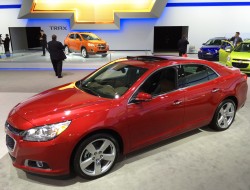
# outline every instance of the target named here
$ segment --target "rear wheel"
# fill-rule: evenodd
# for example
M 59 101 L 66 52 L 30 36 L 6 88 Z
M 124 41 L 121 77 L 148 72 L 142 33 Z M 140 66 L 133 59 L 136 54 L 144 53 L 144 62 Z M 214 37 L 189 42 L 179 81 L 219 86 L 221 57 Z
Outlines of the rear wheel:
M 117 142 L 111 135 L 107 134 L 98 134 L 90 137 L 83 141 L 78 148 L 75 155 L 74 160 L 74 171 L 81 176 L 86 179 L 95 179 L 107 174 L 112 168 L 117 160 L 119 152 L 119 146 Z
M 213 119 L 211 125 L 212 128 L 216 130 L 221 131 L 228 129 L 230 127 L 234 120 L 236 112 L 236 107 L 235 102 L 230 99 L 227 99 L 222 102 L 221 103 L 218 107 L 216 111 Z
M 81 55 L 85 58 L 88 58 L 89 56 L 87 51 L 85 47 L 83 47 L 81 51 Z
M 65 46 L 65 53 L 67 56 L 70 52 L 71 54 L 71 52 L 68 46 Z

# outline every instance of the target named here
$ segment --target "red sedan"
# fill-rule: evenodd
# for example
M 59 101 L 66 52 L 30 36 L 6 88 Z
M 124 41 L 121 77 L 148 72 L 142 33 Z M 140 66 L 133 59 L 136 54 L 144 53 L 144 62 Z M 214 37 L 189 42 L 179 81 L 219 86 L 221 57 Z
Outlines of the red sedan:
M 5 125 L 6 133 L 6 143 L 14 166 L 23 170 L 35 173 L 51 175 L 57 175 L 66 174 L 73 170 L 82 177 L 92 179 L 100 177 L 108 173 L 116 162 L 119 156 L 157 142 L 203 126 L 209 125 L 216 130 L 227 130 L 233 122 L 237 110 L 244 106 L 247 95 L 247 76 L 235 68 L 229 68 L 222 65 L 207 61 L 187 59 L 176 57 L 163 57 L 139 56 L 120 59 L 107 64 L 81 80 L 51 89 L 36 95 L 14 107 L 11 111 Z

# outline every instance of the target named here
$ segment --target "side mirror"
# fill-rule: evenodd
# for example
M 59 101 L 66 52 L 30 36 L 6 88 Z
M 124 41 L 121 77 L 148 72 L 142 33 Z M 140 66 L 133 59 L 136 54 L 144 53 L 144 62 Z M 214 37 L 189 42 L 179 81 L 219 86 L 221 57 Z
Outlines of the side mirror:
M 147 93 L 142 92 L 138 93 L 138 94 L 135 99 L 135 102 L 145 102 L 153 100 L 152 99 L 152 95 L 151 95 Z

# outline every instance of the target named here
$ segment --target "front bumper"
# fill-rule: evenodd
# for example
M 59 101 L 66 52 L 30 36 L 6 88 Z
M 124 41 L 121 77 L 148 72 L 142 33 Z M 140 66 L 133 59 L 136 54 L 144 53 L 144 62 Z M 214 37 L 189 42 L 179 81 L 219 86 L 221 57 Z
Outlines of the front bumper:
M 67 140 L 59 139 L 61 138 L 56 138 L 53 140 L 45 142 L 36 142 L 24 141 L 22 136 L 14 133 L 7 128 L 5 128 L 6 134 L 6 144 L 8 148 L 10 157 L 11 157 L 14 166 L 20 169 L 33 173 L 48 175 L 62 175 L 70 173 L 70 158 L 74 145 Z
M 108 50 L 109 52 L 109 46 L 108 46 L 102 45 L 104 46 L 97 46 L 91 47 L 90 45 L 87 49 L 88 54 L 94 55 L 95 54 L 106 54 L 107 52 Z
M 227 66 L 232 66 L 238 68 L 243 72 L 249 74 L 250 74 L 250 61 L 245 61 L 231 60 L 232 61 L 227 61 Z
M 198 57 L 199 59 L 212 60 L 219 60 L 219 54 L 218 53 L 214 53 L 202 51 L 199 51 L 198 53 Z

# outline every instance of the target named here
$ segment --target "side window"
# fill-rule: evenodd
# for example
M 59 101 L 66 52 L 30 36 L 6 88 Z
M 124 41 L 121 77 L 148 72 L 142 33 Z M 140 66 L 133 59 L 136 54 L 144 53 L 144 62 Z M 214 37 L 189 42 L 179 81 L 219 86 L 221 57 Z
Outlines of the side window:
M 152 95 L 153 96 L 161 95 L 162 94 L 172 91 L 176 89 L 176 75 L 177 73 L 175 68 L 171 67 L 163 69 L 160 69 L 162 70 L 156 72 L 149 77 L 143 84 L 143 85 L 140 87 L 139 92 L 144 92 Z
M 81 38 L 80 35 L 76 34 L 76 39 L 79 39 L 81 42 Z
M 214 45 L 221 45 L 222 41 L 220 40 L 215 40 L 214 43 Z
M 89 40 L 89 35 L 83 34 L 81 34 L 84 40 Z
M 203 83 L 218 77 L 218 75 L 211 69 L 206 66 L 202 65 L 198 65 L 192 64 L 194 65 L 186 65 L 180 66 L 180 68 L 178 70 L 178 87 L 183 88 L 181 87 L 186 87 L 195 85 Z
M 209 68 L 207 69 L 208 75 L 208 80 L 212 80 L 218 77 L 218 74 L 213 71 L 213 70 Z
M 74 34 L 70 34 L 69 38 L 74 39 Z

